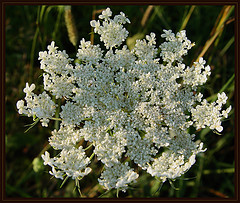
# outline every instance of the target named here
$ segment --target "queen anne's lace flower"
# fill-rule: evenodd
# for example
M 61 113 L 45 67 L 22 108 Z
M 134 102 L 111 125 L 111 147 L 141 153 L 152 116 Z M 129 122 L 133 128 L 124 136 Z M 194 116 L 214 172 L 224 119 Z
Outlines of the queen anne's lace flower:
M 100 35 L 100 40 L 104 43 L 106 50 L 102 50 L 99 45 L 94 45 L 82 38 L 77 54 L 77 64 L 72 64 L 73 59 L 69 58 L 65 51 L 59 51 L 54 42 L 47 47 L 48 51 L 39 52 L 40 67 L 44 72 L 43 76 L 44 92 L 38 95 L 34 93 L 35 85 L 27 83 L 23 91 L 26 95 L 25 100 L 19 100 L 16 104 L 19 114 L 25 114 L 41 121 L 43 126 L 48 126 L 50 119 L 57 119 L 61 121 L 59 129 L 53 130 L 49 142 L 53 148 L 60 151 L 56 157 L 50 158 L 50 154 L 46 151 L 42 156 L 45 165 L 49 165 L 52 169 L 49 173 L 57 178 L 71 177 L 78 180 L 91 172 L 90 163 L 94 154 L 104 165 L 104 169 L 99 179 L 99 183 L 109 190 L 114 188 L 125 192 L 128 186 L 140 176 L 128 165 L 130 161 L 150 174 L 164 181 L 177 178 L 186 172 L 195 162 L 197 153 L 204 152 L 203 145 L 199 140 L 195 141 L 195 135 L 188 134 L 188 129 L 191 125 L 197 129 L 208 127 L 220 132 L 224 129 L 221 125 L 222 118 L 227 118 L 232 106 L 222 110 L 227 101 L 227 95 L 223 92 L 218 94 L 216 102 L 208 103 L 201 93 L 196 93 L 197 88 L 206 82 L 211 70 L 202 57 L 190 67 L 181 62 L 193 45 L 187 38 L 184 30 L 175 34 L 170 30 L 163 30 L 161 37 L 167 40 L 158 47 L 156 45 L 156 35 L 152 32 L 142 40 L 137 40 L 134 48 L 130 51 L 126 45 L 121 46 L 129 33 L 123 25 L 130 22 L 123 12 L 111 19 L 112 13 L 108 7 L 99 17 L 101 21 L 91 20 L 90 25 L 94 28 L 94 32 Z M 92 147 L 93 154 L 89 156 L 89 150 L 83 149 L 81 145 L 85 139 L 88 149 Z M 55 118 L 56 108 L 59 108 L 59 118 Z M 55 104 L 56 99 L 61 99 L 60 107 Z

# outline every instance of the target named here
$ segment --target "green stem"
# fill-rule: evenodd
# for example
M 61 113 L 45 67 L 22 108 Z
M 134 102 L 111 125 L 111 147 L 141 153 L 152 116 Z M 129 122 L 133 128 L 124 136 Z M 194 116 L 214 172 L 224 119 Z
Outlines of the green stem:
M 57 121 L 62 121 L 62 119 L 60 118 L 56 118 L 52 117 L 49 119 Z
M 70 176 L 66 176 L 66 177 L 62 183 L 60 187 L 61 189 L 62 187 L 68 179 L 69 177 Z
M 90 160 L 94 157 L 95 153 L 92 153 L 91 157 L 90 155 Z
M 64 10 L 64 6 L 60 6 L 56 7 L 58 8 L 58 13 L 57 18 L 54 29 L 52 36 L 53 39 L 56 40 L 56 37 L 58 32 L 61 19 L 62 14 Z
M 203 169 L 204 162 L 204 158 L 205 157 L 201 156 L 199 158 L 199 165 L 197 173 L 196 180 L 193 190 L 193 193 L 195 197 L 198 196 L 199 187 L 201 182 L 201 178 Z
M 79 193 L 82 198 L 83 196 L 81 192 L 79 180 L 76 178 L 75 180 L 76 188 L 77 188 Z
M 61 100 L 59 99 L 57 100 L 57 104 L 56 115 L 55 113 L 56 118 L 52 118 L 50 119 L 55 120 L 54 127 L 57 131 L 58 130 L 60 125 L 59 126 L 59 121 L 61 121 L 63 120 L 59 118 L 60 106 L 61 106 L 60 103 L 61 105 Z
M 119 188 L 117 188 L 117 192 L 116 195 L 118 199 L 119 197 Z
M 39 34 L 39 28 L 38 26 L 35 32 L 35 35 L 34 36 L 32 45 L 31 50 L 30 60 L 30 64 L 29 79 L 31 81 L 33 81 L 33 69 L 34 57 L 34 53 L 35 51 L 37 38 Z M 37 21 L 36 23 L 38 23 Z
M 211 174 L 215 174 L 230 173 L 234 173 L 235 172 L 235 168 L 226 168 L 224 169 L 210 170 L 204 170 L 203 173 L 205 175 Z
M 221 93 L 226 90 L 229 85 L 234 81 L 235 75 L 234 73 L 224 86 L 220 89 L 219 93 Z M 217 98 L 217 94 L 215 94 L 207 98 L 208 103 L 210 100 L 212 102 L 216 100 Z
M 184 19 L 184 20 L 180 29 L 180 31 L 184 29 L 185 29 L 186 26 L 189 20 L 191 15 L 192 15 L 192 13 L 196 6 L 194 5 L 192 6 L 191 7 L 187 15 Z
M 83 150 L 86 151 L 94 144 L 92 142 L 88 147 Z

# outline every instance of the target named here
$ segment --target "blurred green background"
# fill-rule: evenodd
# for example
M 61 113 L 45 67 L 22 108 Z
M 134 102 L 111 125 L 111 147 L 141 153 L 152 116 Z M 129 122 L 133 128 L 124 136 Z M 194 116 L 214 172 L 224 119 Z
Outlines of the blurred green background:
M 202 92 L 209 101 L 215 101 L 218 91 L 225 91 L 229 99 L 226 106 L 232 105 L 233 108 L 228 119 L 223 120 L 224 131 L 219 135 L 206 128 L 197 133 L 197 138 L 201 139 L 208 150 L 198 156 L 195 165 L 183 176 L 171 183 L 165 182 L 162 188 L 158 190 L 160 185 L 155 179 L 143 171 L 140 172 L 140 176 L 137 183 L 125 193 L 120 192 L 118 197 L 214 197 L 223 198 L 234 197 L 235 193 L 234 180 L 234 58 L 234 6 L 194 6 L 190 5 L 182 6 L 110 6 L 114 16 L 122 11 L 130 18 L 131 24 L 126 26 L 129 32 L 129 38 L 127 42 L 130 48 L 134 45 L 135 40 L 155 31 L 157 38 L 157 46 L 163 41 L 160 37 L 163 29 L 171 29 L 175 33 L 186 28 L 188 38 L 196 44 L 185 58 L 184 62 L 189 65 L 202 55 L 212 69 L 212 73 L 207 83 L 203 87 Z M 55 123 L 50 124 L 49 128 L 44 128 L 39 124 L 26 133 L 23 132 L 28 128 L 24 125 L 33 123 L 32 118 L 22 117 L 17 113 L 16 102 L 25 96 L 22 91 L 25 86 L 26 82 L 37 84 L 37 91 L 41 92 L 43 87 L 41 76 L 42 72 L 39 68 L 38 52 L 46 49 L 53 39 L 60 50 L 66 50 L 70 57 L 75 57 L 79 41 L 83 38 L 99 43 L 99 38 L 91 34 L 90 20 L 97 18 L 98 13 L 109 6 L 72 6 L 68 15 L 74 17 L 76 31 L 72 26 L 72 41 L 77 40 L 77 47 L 72 44 L 69 37 L 66 22 L 64 18 L 66 7 L 54 5 L 48 6 L 23 6 L 7 5 L 5 10 L 6 64 L 6 95 L 5 99 L 6 109 L 6 197 L 79 197 L 79 193 L 74 188 L 75 184 L 74 180 L 69 180 L 60 188 L 62 181 L 51 177 L 48 166 L 43 166 L 40 156 L 48 146 L 48 139 Z M 106 191 L 96 182 L 99 175 L 98 164 L 92 165 L 94 173 L 91 173 L 80 182 L 83 197 L 97 197 Z M 101 197 L 116 197 L 116 191 L 112 190 Z

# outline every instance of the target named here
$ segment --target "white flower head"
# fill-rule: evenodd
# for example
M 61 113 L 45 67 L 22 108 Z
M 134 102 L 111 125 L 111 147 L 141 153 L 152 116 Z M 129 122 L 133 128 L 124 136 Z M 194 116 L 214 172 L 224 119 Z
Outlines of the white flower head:
M 196 93 L 200 86 L 205 84 L 211 73 L 211 68 L 202 57 L 190 66 L 183 62 L 183 58 L 194 45 L 187 37 L 185 29 L 175 34 L 170 30 L 164 30 L 161 36 L 165 41 L 157 46 L 156 34 L 151 32 L 145 38 L 136 40 L 135 46 L 130 50 L 123 44 L 129 33 L 124 26 L 130 21 L 123 12 L 112 17 L 112 11 L 108 8 L 99 15 L 99 20 L 93 20 L 89 23 L 94 29 L 94 33 L 98 34 L 105 47 L 104 49 L 98 44 L 94 45 L 82 37 L 76 56 L 76 64 L 68 55 L 65 50 L 59 50 L 54 41 L 48 46 L 46 51 L 39 52 L 40 67 L 43 71 L 43 85 L 44 91 L 38 95 L 34 93 L 35 84 L 27 84 L 23 91 L 26 95 L 24 100 L 19 100 L 16 104 L 19 114 L 25 114 L 35 121 L 40 121 L 42 126 L 47 127 L 52 125 L 51 120 L 60 120 L 59 130 L 54 129 L 48 141 L 51 147 L 60 152 L 52 159 L 47 151 L 42 156 L 44 164 L 51 167 L 50 174 L 61 179 L 68 177 L 78 180 L 89 174 L 92 170 L 90 166 L 92 158 L 96 157 L 104 167 L 98 181 L 106 190 L 115 189 L 126 192 L 129 185 L 135 182 L 139 176 L 130 163 L 132 163 L 153 176 L 160 178 L 163 182 L 169 179 L 174 179 L 187 172 L 194 163 L 198 154 L 204 152 L 203 143 L 199 140 L 195 140 L 195 135 L 187 133 L 189 128 L 193 126 L 196 130 L 208 127 L 212 130 L 223 131 L 222 123 L 223 119 L 228 117 L 232 106 L 222 110 L 223 105 L 227 103 L 228 96 L 223 92 L 218 94 L 215 102 L 208 102 L 201 93 Z M 80 143 L 87 143 L 85 150 Z M 90 150 L 93 154 L 89 155 Z
M 130 22 L 123 14 L 116 16 L 115 17 L 113 20 L 109 18 L 112 14 L 110 8 L 108 8 L 101 13 L 103 14 L 98 17 L 101 19 L 105 19 L 101 25 L 99 21 L 94 21 L 96 20 L 91 21 L 90 24 L 93 28 L 94 26 L 94 32 L 99 34 L 100 36 L 100 40 L 104 42 L 104 44 L 107 49 L 119 46 L 124 42 L 128 35 L 128 31 L 121 25 L 127 23 L 125 22 Z

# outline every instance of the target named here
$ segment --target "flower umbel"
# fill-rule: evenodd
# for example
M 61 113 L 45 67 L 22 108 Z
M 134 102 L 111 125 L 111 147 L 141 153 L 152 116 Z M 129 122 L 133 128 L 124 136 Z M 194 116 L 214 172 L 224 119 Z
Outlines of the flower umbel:
M 108 7 L 99 17 L 100 20 L 94 20 L 89 23 L 94 29 L 94 33 L 99 34 L 106 50 L 102 50 L 100 45 L 94 45 L 82 38 L 76 57 L 78 62 L 74 64 L 65 51 L 59 51 L 54 41 L 47 47 L 48 51 L 39 52 L 40 67 L 44 72 L 43 76 L 44 92 L 38 95 L 34 93 L 35 85 L 27 83 L 23 91 L 26 95 L 25 100 L 19 100 L 16 104 L 19 114 L 25 114 L 30 117 L 38 118 L 43 126 L 47 127 L 51 119 L 55 119 L 56 108 L 55 99 L 61 99 L 59 116 L 60 128 L 52 131 L 52 135 L 49 139 L 50 145 L 56 150 L 60 150 L 59 154 L 51 159 L 47 150 L 42 156 L 45 165 L 49 165 L 52 169 L 49 173 L 57 178 L 71 177 L 73 179 L 79 180 L 91 172 L 90 164 L 94 156 L 101 162 L 104 168 L 98 180 L 101 185 L 108 190 L 114 189 L 126 191 L 129 184 L 135 182 L 139 176 L 136 169 L 138 167 L 164 182 L 168 179 L 175 179 L 185 173 L 195 163 L 198 153 L 204 152 L 203 143 L 199 140 L 195 140 L 195 134 L 189 134 L 187 130 L 192 126 L 197 130 L 208 127 L 219 132 L 223 131 L 221 124 L 223 118 L 227 118 L 232 106 L 222 109 L 228 99 L 224 92 L 218 94 L 217 102 L 208 103 L 201 93 L 195 93 L 207 80 L 210 75 L 211 70 L 202 57 L 190 67 L 183 63 L 183 56 L 187 55 L 193 44 L 186 36 L 185 29 L 175 34 L 170 30 L 163 30 L 161 37 L 167 40 L 157 47 L 156 42 L 156 33 L 147 34 L 145 39 L 136 41 L 135 47 L 131 51 L 123 44 L 129 33 L 123 25 L 130 22 L 123 12 L 111 19 L 112 13 Z M 129 162 L 133 162 L 137 166 L 131 169 Z M 80 143 L 87 143 L 85 150 Z

